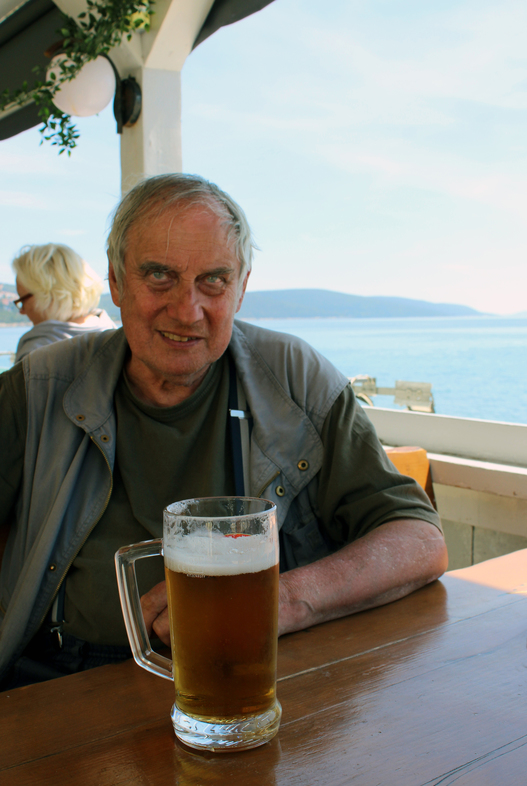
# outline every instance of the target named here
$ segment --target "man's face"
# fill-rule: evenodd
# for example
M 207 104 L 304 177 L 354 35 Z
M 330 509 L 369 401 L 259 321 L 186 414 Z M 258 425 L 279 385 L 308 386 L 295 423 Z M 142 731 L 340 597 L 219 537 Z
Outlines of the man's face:
M 120 307 L 123 326 L 131 351 L 131 358 L 127 367 L 128 377 L 141 397 L 159 405 L 170 405 L 186 398 L 199 386 L 211 364 L 224 353 L 230 340 L 234 316 L 241 306 L 248 274 L 240 291 L 239 273 L 240 264 L 219 218 L 206 207 L 193 206 L 185 209 L 170 210 L 156 218 L 147 216 L 129 229 L 126 246 L 124 283 L 120 294 L 111 263 L 109 281 L 114 303 Z

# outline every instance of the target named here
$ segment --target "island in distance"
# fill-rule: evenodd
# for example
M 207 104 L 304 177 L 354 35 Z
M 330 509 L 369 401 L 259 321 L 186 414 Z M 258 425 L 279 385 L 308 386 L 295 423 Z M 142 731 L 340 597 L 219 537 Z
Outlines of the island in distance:
M 469 307 L 455 304 L 438 303 L 397 297 L 379 296 L 360 296 L 319 289 L 290 289 L 247 292 L 237 317 L 242 319 L 275 318 L 322 318 L 335 317 L 358 318 L 431 317 L 452 317 L 480 316 L 484 314 Z
M 404 298 L 375 296 L 367 297 L 317 289 L 291 289 L 247 292 L 237 318 L 336 318 L 340 317 L 353 318 L 432 317 L 461 317 L 480 316 L 485 315 L 467 306 L 431 302 Z M 19 313 L 11 304 L 17 296 L 14 285 L 0 283 L 0 324 L 30 323 L 27 317 Z M 120 322 L 120 310 L 113 303 L 109 294 L 103 294 L 99 305 L 108 312 L 109 316 L 116 321 Z M 512 315 L 519 317 L 523 314 Z

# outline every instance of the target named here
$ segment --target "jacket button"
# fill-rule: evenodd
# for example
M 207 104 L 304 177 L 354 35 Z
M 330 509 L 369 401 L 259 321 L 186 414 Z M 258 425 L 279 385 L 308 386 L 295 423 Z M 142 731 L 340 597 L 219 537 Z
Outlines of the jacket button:
M 101 441 L 105 443 L 109 442 L 110 441 L 110 437 L 108 435 L 104 434 L 102 435 L 101 436 Z
M 300 460 L 297 465 L 300 470 L 304 471 L 308 469 L 309 465 L 308 461 L 304 460 Z
M 54 571 L 56 570 L 56 566 L 55 564 L 51 564 L 50 566 L 49 564 L 49 569 L 50 571 Z
M 286 493 L 284 487 L 282 486 L 277 486 L 275 490 L 277 495 L 281 497 L 283 497 L 285 494 Z
M 77 415 L 76 416 L 76 420 L 80 422 L 85 420 L 85 416 L 83 414 L 79 414 Z

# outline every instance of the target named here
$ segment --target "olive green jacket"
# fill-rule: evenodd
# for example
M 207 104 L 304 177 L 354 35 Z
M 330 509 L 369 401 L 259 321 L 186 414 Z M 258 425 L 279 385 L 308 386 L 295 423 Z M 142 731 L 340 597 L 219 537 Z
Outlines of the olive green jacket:
M 36 350 L 23 359 L 28 417 L 23 484 L 0 575 L 0 603 L 4 616 L 0 631 L 0 674 L 17 658 L 40 627 L 58 589 L 76 555 L 103 514 L 112 492 L 112 473 L 115 457 L 116 427 L 113 398 L 129 345 L 121 329 L 86 335 Z M 348 382 L 329 362 L 301 340 L 236 321 L 229 346 L 252 419 L 251 441 L 248 462 L 249 483 L 245 494 L 265 497 L 276 502 L 281 536 L 281 566 L 288 569 L 314 561 L 329 553 L 329 548 L 319 530 L 315 513 L 317 475 L 322 463 L 324 449 L 319 435 L 328 412 Z

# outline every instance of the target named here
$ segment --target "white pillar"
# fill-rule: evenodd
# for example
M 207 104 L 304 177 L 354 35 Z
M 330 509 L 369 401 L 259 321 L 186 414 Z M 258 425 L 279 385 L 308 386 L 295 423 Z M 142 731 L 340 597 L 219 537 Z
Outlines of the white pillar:
M 132 73 L 142 88 L 142 109 L 139 119 L 132 128 L 124 128 L 121 137 L 121 190 L 123 195 L 143 177 L 173 172 L 180 172 L 182 168 L 181 123 L 181 72 L 148 68 L 139 68 Z

